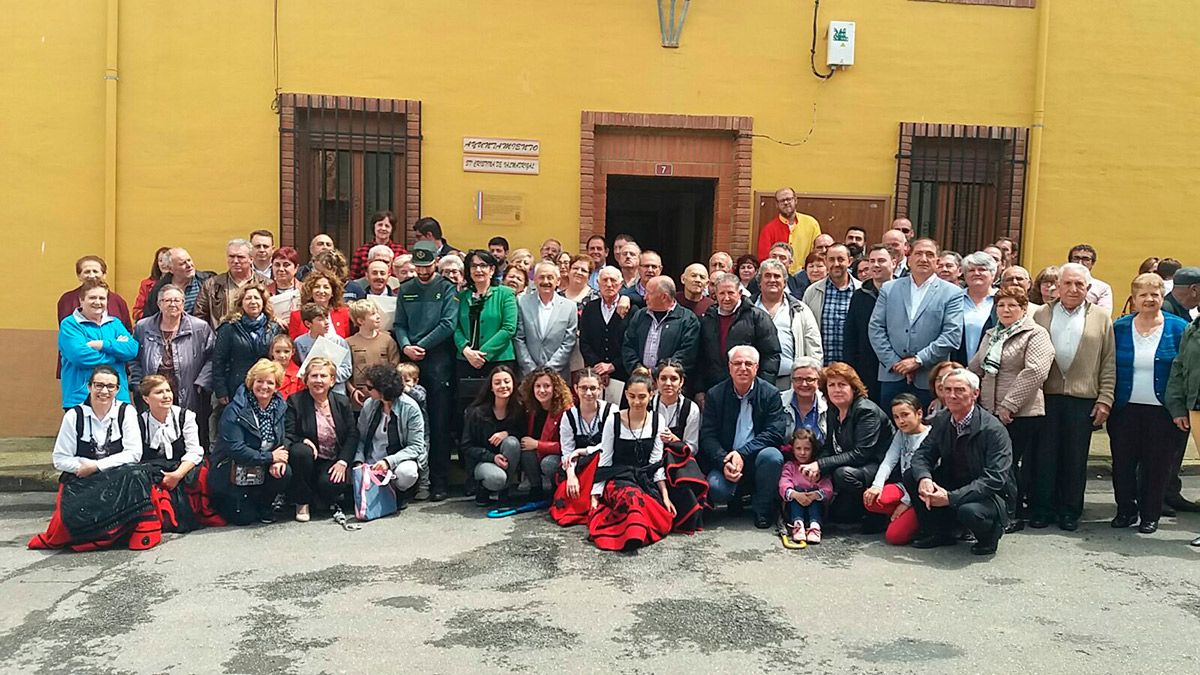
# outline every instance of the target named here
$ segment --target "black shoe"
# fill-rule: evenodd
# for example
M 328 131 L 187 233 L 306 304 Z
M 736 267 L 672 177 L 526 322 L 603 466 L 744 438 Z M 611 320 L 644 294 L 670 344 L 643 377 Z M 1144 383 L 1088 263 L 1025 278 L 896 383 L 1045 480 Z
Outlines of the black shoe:
M 1157 521 L 1143 521 L 1139 526 L 1137 531 L 1142 534 L 1152 534 L 1156 532 L 1158 528 L 1158 525 Z
M 469 497 L 473 497 L 477 492 L 480 488 L 476 485 L 472 483 L 468 483 L 468 484 L 464 486 L 464 496 Z
M 1038 518 L 1033 518 L 1028 521 L 1029 527 L 1035 529 L 1044 529 L 1049 526 L 1049 522 L 1046 520 Z
M 1110 526 L 1115 529 L 1122 529 L 1130 527 L 1134 525 L 1138 522 L 1138 516 L 1134 515 L 1122 515 L 1118 513 L 1110 522 Z
M 447 499 L 448 495 L 446 490 L 442 488 L 436 488 L 432 490 L 428 501 L 435 502 L 439 502 L 443 501 Z
M 966 543 L 974 543 L 977 541 L 974 533 L 969 530 L 964 530 L 959 533 L 957 537 L 958 541 Z
M 1185 498 L 1178 494 L 1166 496 L 1163 503 L 1178 512 L 1200 512 L 1200 505 Z
M 930 549 L 938 547 L 956 545 L 957 539 L 948 535 L 942 535 L 940 534 L 921 537 L 916 539 L 912 543 L 912 547 L 919 549 Z
M 474 497 L 474 503 L 480 507 L 486 507 L 491 504 L 490 493 L 487 489 L 479 488 Z
M 1018 518 L 1013 518 L 1004 529 L 1005 534 L 1010 534 L 1024 530 L 1026 525 L 1025 520 Z
M 970 547 L 970 552 L 975 555 L 991 555 L 996 553 L 998 545 L 998 541 L 995 540 L 991 541 L 981 541 L 974 544 Z
M 1174 518 L 1178 516 L 1176 510 L 1164 504 L 1161 511 L 1161 517 L 1167 517 Z
M 766 516 L 762 516 L 756 515 L 754 519 L 754 524 L 756 528 L 761 529 L 766 529 L 771 527 L 772 523 L 770 518 Z
M 1078 519 L 1068 516 L 1061 516 L 1058 521 L 1058 526 L 1061 530 L 1068 531 L 1076 531 L 1078 528 Z

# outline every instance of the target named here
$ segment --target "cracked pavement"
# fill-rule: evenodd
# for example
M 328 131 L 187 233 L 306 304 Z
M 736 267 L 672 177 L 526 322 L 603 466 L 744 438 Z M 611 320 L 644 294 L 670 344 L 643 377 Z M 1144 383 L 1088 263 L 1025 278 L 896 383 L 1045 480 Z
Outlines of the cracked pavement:
M 1006 536 L 993 560 L 975 558 L 966 545 L 928 551 L 889 547 L 878 538 L 830 532 L 822 545 L 791 552 L 744 520 L 709 519 L 707 530 L 695 536 L 674 535 L 636 554 L 604 553 L 587 544 L 585 528 L 558 528 L 542 512 L 495 521 L 465 500 L 415 505 L 399 515 L 348 533 L 330 521 L 216 529 L 165 538 L 163 544 L 147 552 L 46 553 L 25 550 L 24 543 L 49 517 L 53 494 L 0 494 L 0 673 L 230 673 L 481 672 L 755 672 L 778 671 L 886 673 L 929 672 L 1193 672 L 1200 635 L 1200 551 L 1186 544 L 1200 529 L 1198 514 L 1163 520 L 1158 534 L 1149 537 L 1107 526 L 1113 511 L 1109 484 L 1091 481 L 1083 527 L 1072 535 L 1051 528 Z M 1200 479 L 1188 477 L 1184 493 L 1195 498 Z

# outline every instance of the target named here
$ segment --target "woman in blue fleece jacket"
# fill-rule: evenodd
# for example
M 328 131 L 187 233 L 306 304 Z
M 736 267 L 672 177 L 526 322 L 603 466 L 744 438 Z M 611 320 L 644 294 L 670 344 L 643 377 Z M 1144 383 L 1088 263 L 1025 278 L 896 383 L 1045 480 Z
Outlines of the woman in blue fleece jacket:
M 84 282 L 80 292 L 80 307 L 60 323 L 58 340 L 61 362 L 62 407 L 66 409 L 82 404 L 88 396 L 87 381 L 92 371 L 99 365 L 112 365 L 119 375 L 119 387 L 115 398 L 121 402 L 130 403 L 130 395 L 126 375 L 126 363 L 135 359 L 138 353 L 138 345 L 121 321 L 107 313 L 108 286 L 102 280 Z

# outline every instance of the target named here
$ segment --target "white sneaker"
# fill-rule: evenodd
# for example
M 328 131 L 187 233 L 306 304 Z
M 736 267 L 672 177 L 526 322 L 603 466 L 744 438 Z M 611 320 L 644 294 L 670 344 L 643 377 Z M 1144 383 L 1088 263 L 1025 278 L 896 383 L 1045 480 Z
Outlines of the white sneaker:
M 310 522 L 310 510 L 309 505 L 296 505 L 295 521 L 300 522 Z

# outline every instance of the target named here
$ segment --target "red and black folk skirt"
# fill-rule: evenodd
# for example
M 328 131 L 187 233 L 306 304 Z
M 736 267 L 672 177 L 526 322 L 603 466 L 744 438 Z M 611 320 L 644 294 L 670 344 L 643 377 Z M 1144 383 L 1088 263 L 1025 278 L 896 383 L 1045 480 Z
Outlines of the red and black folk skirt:
M 643 547 L 661 540 L 673 529 L 673 517 L 658 498 L 657 492 L 645 471 L 627 468 L 611 473 L 607 471 L 595 478 L 608 480 L 598 507 L 591 512 L 588 522 L 589 537 L 597 547 L 603 550 L 628 551 Z

